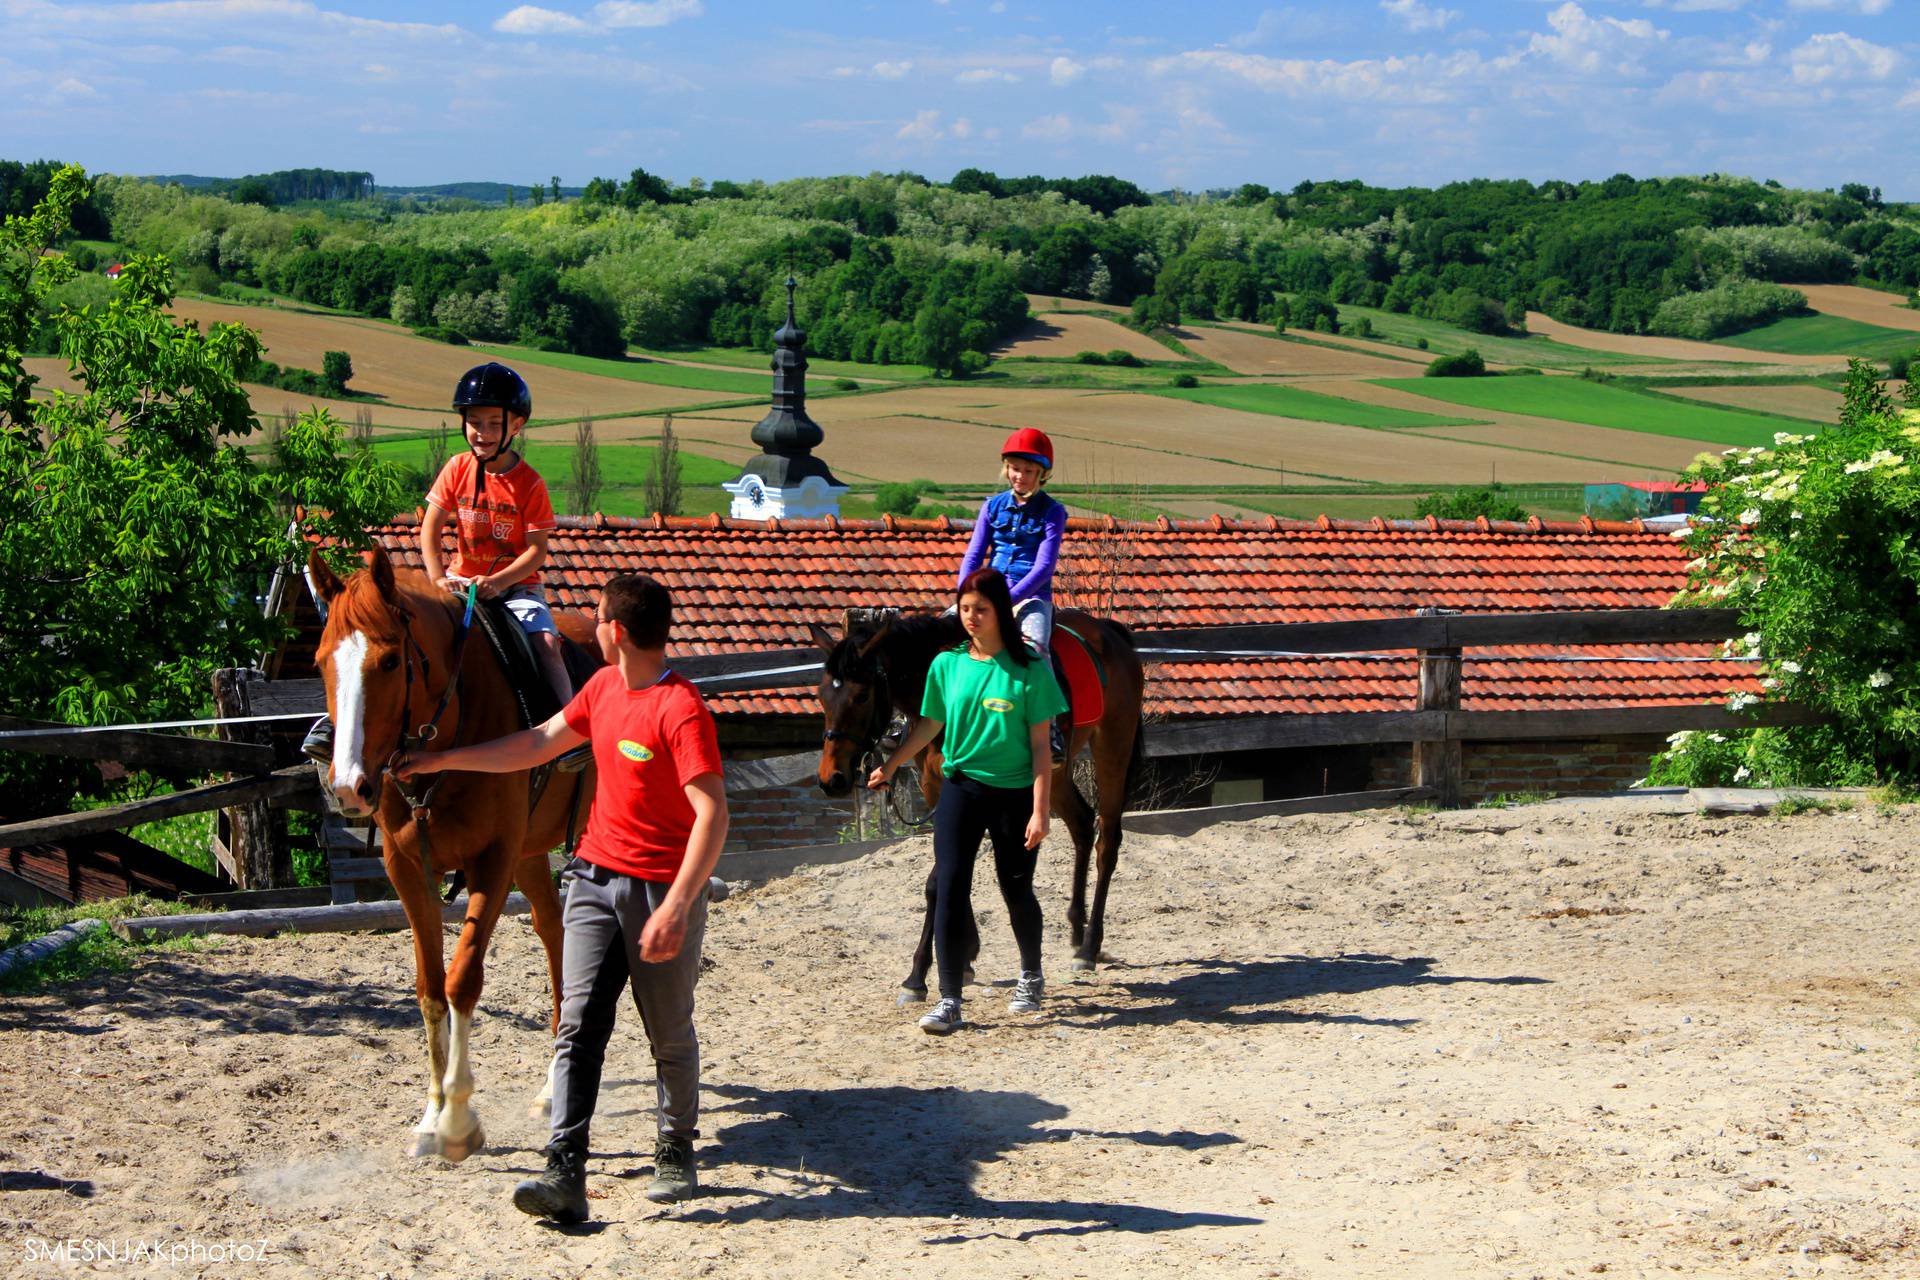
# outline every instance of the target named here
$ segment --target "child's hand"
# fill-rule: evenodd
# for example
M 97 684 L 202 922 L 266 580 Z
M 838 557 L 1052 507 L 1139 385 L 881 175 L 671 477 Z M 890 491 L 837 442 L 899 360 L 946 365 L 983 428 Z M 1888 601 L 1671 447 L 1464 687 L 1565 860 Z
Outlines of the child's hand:
M 480 598 L 490 600 L 498 598 L 502 593 L 502 589 L 489 578 L 481 578 L 476 580 L 478 584 L 478 594 Z
M 1048 833 L 1050 824 L 1048 814 L 1044 812 L 1036 812 L 1030 819 L 1025 832 L 1025 848 L 1034 849 L 1039 847 Z

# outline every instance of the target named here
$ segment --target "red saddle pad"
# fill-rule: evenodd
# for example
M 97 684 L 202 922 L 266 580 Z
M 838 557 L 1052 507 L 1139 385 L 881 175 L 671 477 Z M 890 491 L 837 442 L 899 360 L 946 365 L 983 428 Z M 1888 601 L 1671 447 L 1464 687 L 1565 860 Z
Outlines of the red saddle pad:
M 1075 727 L 1097 723 L 1103 716 L 1105 707 L 1104 688 L 1095 660 L 1083 642 L 1071 631 L 1056 626 L 1053 635 L 1053 652 L 1058 658 L 1068 685 L 1067 691 L 1071 704 L 1072 722 Z

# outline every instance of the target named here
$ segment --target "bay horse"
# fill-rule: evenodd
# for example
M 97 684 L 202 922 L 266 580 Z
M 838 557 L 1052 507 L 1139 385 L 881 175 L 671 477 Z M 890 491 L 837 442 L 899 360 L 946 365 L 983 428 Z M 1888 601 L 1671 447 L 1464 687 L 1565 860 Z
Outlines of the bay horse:
M 562 916 L 546 854 L 565 840 L 577 787 L 590 797 L 594 773 L 555 773 L 530 813 L 530 774 L 439 773 L 402 785 L 387 771 L 402 750 L 431 750 L 489 740 L 522 729 L 515 695 L 487 642 L 460 643 L 462 603 L 412 569 L 397 573 L 385 552 L 376 547 L 368 567 L 341 580 L 315 550 L 308 559 L 311 579 L 328 612 L 316 657 L 336 731 L 328 785 L 349 818 L 372 818 L 382 832 L 385 869 L 405 909 L 414 943 L 417 997 L 425 1026 L 428 1067 L 426 1108 L 414 1132 L 413 1155 L 459 1162 L 485 1146 L 484 1129 L 471 1101 L 470 1029 L 482 987 L 485 954 L 509 890 L 517 885 L 531 903 L 534 928 L 545 950 L 552 996 L 551 1029 L 557 1035 L 562 985 Z M 440 875 L 461 872 L 467 888 L 465 913 L 450 966 L 444 963 Z M 598 657 L 583 617 L 555 615 L 564 636 Z M 536 1116 L 551 1102 L 552 1066 L 545 1088 L 528 1111 Z
M 1106 900 L 1122 837 L 1122 814 L 1144 753 L 1142 721 L 1146 675 L 1128 627 L 1078 610 L 1059 610 L 1054 623 L 1055 647 L 1079 637 L 1104 676 L 1104 711 L 1097 722 L 1072 728 L 1064 762 L 1053 766 L 1052 807 L 1072 837 L 1076 856 L 1068 915 L 1076 974 L 1092 973 L 1102 953 Z M 844 797 L 867 780 L 863 762 L 879 742 L 895 711 L 917 720 L 930 666 L 939 653 L 968 640 L 959 620 L 951 615 L 907 614 L 852 626 L 843 636 L 820 624 L 808 624 L 813 640 L 826 654 L 823 678 L 816 691 L 826 726 L 816 782 L 827 796 Z M 901 1000 L 923 1000 L 933 955 L 934 874 L 930 871 L 925 885 L 926 907 L 920 940 L 901 990 Z M 942 781 L 940 745 L 936 740 L 918 760 L 921 789 L 930 809 L 937 804 Z M 1091 804 L 1074 783 L 1071 762 L 1090 746 L 1096 790 Z M 979 947 L 976 925 L 968 919 L 969 966 Z M 1087 894 L 1090 861 L 1097 872 L 1090 905 Z

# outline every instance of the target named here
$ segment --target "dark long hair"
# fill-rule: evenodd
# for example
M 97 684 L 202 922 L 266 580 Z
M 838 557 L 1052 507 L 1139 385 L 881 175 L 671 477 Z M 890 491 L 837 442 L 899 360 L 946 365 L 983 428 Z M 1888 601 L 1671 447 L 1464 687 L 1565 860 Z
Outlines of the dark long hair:
M 955 596 L 956 605 L 967 594 L 979 594 L 993 606 L 1000 631 L 1002 645 L 1014 662 L 1023 666 L 1030 662 L 1032 657 L 1018 629 L 1007 582 L 1002 572 L 990 567 L 983 567 L 969 574 L 960 584 Z

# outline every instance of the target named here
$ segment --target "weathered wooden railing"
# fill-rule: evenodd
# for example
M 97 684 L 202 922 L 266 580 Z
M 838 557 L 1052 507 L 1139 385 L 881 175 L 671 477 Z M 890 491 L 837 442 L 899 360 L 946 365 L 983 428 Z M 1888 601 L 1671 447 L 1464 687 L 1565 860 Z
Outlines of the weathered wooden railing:
M 1462 651 L 1507 646 L 1591 648 L 1627 644 L 1701 643 L 1727 639 L 1743 630 L 1737 610 L 1629 610 L 1455 615 L 1434 611 L 1401 617 L 1138 631 L 1135 638 L 1148 665 L 1245 662 L 1289 656 L 1405 652 L 1418 660 L 1419 677 L 1404 711 L 1271 715 L 1150 723 L 1146 750 L 1154 758 L 1280 748 L 1395 743 L 1413 744 L 1415 788 L 1448 806 L 1460 802 L 1463 741 L 1564 739 L 1820 723 L 1824 717 L 1805 707 L 1766 702 L 1742 713 L 1729 710 L 1724 700 L 1690 705 L 1483 711 L 1461 709 Z M 284 884 L 284 845 L 272 843 L 281 824 L 271 809 L 313 805 L 316 781 L 310 764 L 273 769 L 275 757 L 257 726 L 233 726 L 223 741 L 129 731 L 57 734 L 25 739 L 0 739 L 0 747 L 232 773 L 233 779 L 130 804 L 0 826 L 0 848 L 48 842 L 208 809 L 228 809 L 223 865 L 243 888 Z M 819 650 L 791 648 L 713 655 L 676 655 L 672 665 L 708 693 L 809 687 L 819 681 Z M 325 707 L 319 680 L 266 681 L 224 671 L 215 681 L 223 716 L 318 715 Z M 777 785 L 804 757 L 729 765 L 729 780 L 736 788 Z M 54 727 L 26 721 L 0 719 L 0 729 Z

